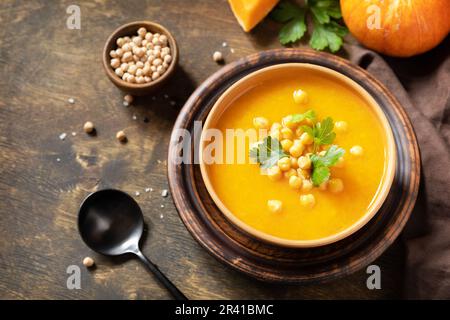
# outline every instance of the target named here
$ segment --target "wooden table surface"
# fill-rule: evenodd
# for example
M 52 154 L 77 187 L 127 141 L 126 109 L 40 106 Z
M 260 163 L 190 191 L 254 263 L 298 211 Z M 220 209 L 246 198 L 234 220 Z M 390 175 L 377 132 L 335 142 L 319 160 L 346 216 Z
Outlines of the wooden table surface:
M 190 299 L 276 299 L 393 298 L 401 296 L 404 254 L 403 246 L 399 241 L 375 262 L 382 270 L 382 290 L 367 290 L 365 270 L 335 282 L 303 286 L 268 284 L 251 279 L 221 264 L 200 247 L 184 227 L 170 197 L 163 198 L 160 191 L 168 188 L 166 175 L 167 151 L 170 133 L 180 107 L 194 89 L 212 73 L 220 68 L 210 57 L 215 50 L 222 50 L 227 62 L 261 50 L 280 47 L 276 37 L 278 26 L 268 20 L 248 35 L 241 31 L 225 0 L 76 1 L 81 8 L 81 30 L 71 30 L 66 27 L 66 9 L 73 1 L 6 1 L 0 2 L 0 171 L 0 299 L 162 299 L 170 297 L 136 259 L 103 257 L 92 252 L 83 243 L 78 233 L 76 222 L 79 204 L 87 194 L 100 188 L 112 187 L 121 189 L 131 194 L 140 193 L 136 199 L 142 208 L 149 231 L 143 244 L 143 250 Z M 172 31 L 179 44 L 180 61 L 177 73 L 168 86 L 154 97 L 139 98 L 132 107 L 122 106 L 123 94 L 109 82 L 102 69 L 101 52 L 107 36 L 118 26 L 127 22 L 142 19 L 159 22 Z M 66 288 L 67 268 L 71 265 L 81 266 L 81 290 L 70 290 Z M 95 137 L 86 135 L 81 128 L 86 121 L 94 122 L 98 133 Z M 98 266 L 92 271 L 83 267 L 82 258 L 91 255 Z M 115 138 L 115 132 L 123 129 L 127 132 L 129 142 L 121 145 Z M 63 133 L 68 135 L 63 141 L 58 137 Z M 70 97 L 76 99 L 74 104 L 67 103 Z M 228 43 L 228 48 L 221 48 L 224 41 Z M 153 188 L 154 192 L 145 192 L 145 188 Z

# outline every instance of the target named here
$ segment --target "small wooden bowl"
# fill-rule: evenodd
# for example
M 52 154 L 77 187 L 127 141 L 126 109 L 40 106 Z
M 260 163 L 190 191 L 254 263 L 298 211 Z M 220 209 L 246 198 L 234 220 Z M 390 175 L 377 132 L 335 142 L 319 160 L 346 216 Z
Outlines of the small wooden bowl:
M 170 32 L 164 27 L 156 23 L 148 21 L 135 21 L 118 27 L 108 38 L 104 47 L 103 54 L 103 65 L 106 73 L 111 82 L 117 86 L 121 90 L 127 93 L 138 96 L 146 95 L 151 93 L 162 87 L 174 73 L 178 62 L 178 49 L 176 41 Z M 109 52 L 117 48 L 116 40 L 120 37 L 129 36 L 131 37 L 137 34 L 137 30 L 141 27 L 145 27 L 149 31 L 153 33 L 158 33 L 166 35 L 168 39 L 169 46 L 171 50 L 172 60 L 166 72 L 159 78 L 157 80 L 142 84 L 130 83 L 123 80 L 116 75 L 113 69 L 110 65 L 111 58 L 110 57 Z
M 359 230 L 373 218 L 383 204 L 391 188 L 395 174 L 397 158 L 395 141 L 391 127 L 382 109 L 373 97 L 361 86 L 355 81 L 341 73 L 326 67 L 304 63 L 281 63 L 257 70 L 247 75 L 229 87 L 218 99 L 209 113 L 203 127 L 199 151 L 199 159 L 202 159 L 204 150 L 207 145 L 205 135 L 208 130 L 216 127 L 223 113 L 237 97 L 264 82 L 282 77 L 286 74 L 302 74 L 302 72 L 314 72 L 351 88 L 355 94 L 364 99 L 377 118 L 378 122 L 382 125 L 387 145 L 387 150 L 385 158 L 385 170 L 381 180 L 380 187 L 366 211 L 356 222 L 338 233 L 325 237 L 312 240 L 293 240 L 281 238 L 265 233 L 252 227 L 241 220 L 229 210 L 216 193 L 212 184 L 204 161 L 200 161 L 201 174 L 208 192 L 216 205 L 229 220 L 238 227 L 259 239 L 276 245 L 295 248 L 309 248 L 327 245 L 343 239 Z

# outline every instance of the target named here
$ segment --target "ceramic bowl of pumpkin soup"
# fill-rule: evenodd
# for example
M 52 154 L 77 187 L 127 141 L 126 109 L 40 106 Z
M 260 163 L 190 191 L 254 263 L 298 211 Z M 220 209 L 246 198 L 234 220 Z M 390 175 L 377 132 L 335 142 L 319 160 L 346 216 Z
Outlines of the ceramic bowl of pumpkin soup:
M 222 94 L 209 113 L 203 127 L 200 145 L 200 167 L 203 180 L 212 199 L 228 220 L 249 234 L 261 240 L 282 246 L 302 248 L 322 246 L 341 240 L 355 232 L 367 223 L 376 214 L 388 195 L 394 178 L 396 163 L 395 141 L 390 125 L 381 108 L 370 94 L 353 80 L 331 69 L 316 65 L 300 63 L 287 63 L 272 66 L 255 71 L 235 83 Z

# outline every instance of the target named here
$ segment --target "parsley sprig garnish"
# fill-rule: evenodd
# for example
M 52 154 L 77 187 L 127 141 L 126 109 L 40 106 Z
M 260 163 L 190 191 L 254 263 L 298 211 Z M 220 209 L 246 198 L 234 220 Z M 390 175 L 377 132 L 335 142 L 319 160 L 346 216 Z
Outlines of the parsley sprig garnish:
M 336 135 L 333 131 L 334 127 L 334 123 L 332 117 L 328 117 L 319 122 L 315 123 L 313 127 L 306 126 L 302 126 L 302 129 L 306 132 L 313 138 L 314 148 L 315 153 L 321 145 L 327 145 L 332 144 L 336 136 Z
M 335 52 L 339 50 L 343 43 L 343 37 L 348 33 L 348 29 L 344 26 L 338 23 L 342 16 L 340 9 L 339 0 L 306 0 L 303 8 L 286 0 L 282 0 L 279 4 L 271 13 L 271 17 L 276 21 L 284 24 L 280 31 L 279 36 L 280 43 L 284 45 L 295 42 L 302 39 L 307 30 L 306 16 L 311 16 L 312 23 L 314 27 L 309 43 L 312 48 L 316 50 L 323 50 L 328 47 L 330 51 Z
M 319 186 L 328 180 L 330 176 L 330 167 L 336 164 L 340 158 L 344 155 L 345 151 L 341 148 L 333 144 L 326 152 L 323 156 L 316 154 L 311 155 L 311 160 L 313 168 L 312 169 L 312 173 L 311 178 L 314 186 Z
M 270 168 L 276 164 L 278 160 L 284 157 L 290 156 L 284 152 L 280 143 L 278 139 L 268 136 L 264 138 L 263 142 L 259 144 L 255 147 L 250 150 L 249 154 L 251 158 L 261 165 L 261 168 L 266 169 Z

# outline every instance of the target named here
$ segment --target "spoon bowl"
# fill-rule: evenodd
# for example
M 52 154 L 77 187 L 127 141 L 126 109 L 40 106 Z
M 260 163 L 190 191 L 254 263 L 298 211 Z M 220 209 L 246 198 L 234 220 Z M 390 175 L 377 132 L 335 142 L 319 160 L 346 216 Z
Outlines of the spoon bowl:
M 93 193 L 87 196 L 80 206 L 78 217 L 78 224 L 79 232 L 83 240 L 92 250 L 105 255 L 114 256 L 129 253 L 134 253 L 177 300 L 187 300 L 184 295 L 139 249 L 139 242 L 143 233 L 144 221 L 142 212 L 136 201 L 129 195 L 123 191 L 111 189 L 105 189 Z
M 107 189 L 93 193 L 84 200 L 80 208 L 78 219 L 78 225 L 82 239 L 91 249 L 105 255 L 119 255 L 130 252 L 135 252 L 138 248 L 138 244 L 143 232 L 143 225 L 144 225 L 142 212 L 136 201 L 130 196 L 124 192 L 117 190 Z

